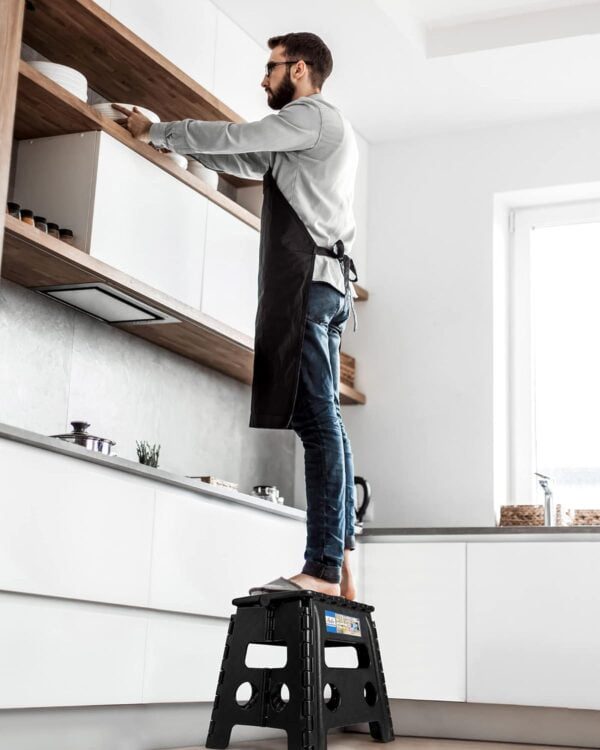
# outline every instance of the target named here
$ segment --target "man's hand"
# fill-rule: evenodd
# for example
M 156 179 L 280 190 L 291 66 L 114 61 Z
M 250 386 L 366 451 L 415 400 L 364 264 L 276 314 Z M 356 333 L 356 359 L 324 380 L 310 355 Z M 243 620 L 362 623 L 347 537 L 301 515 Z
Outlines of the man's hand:
M 117 104 L 112 104 L 112 107 L 126 115 L 123 119 L 116 120 L 117 123 L 127 128 L 132 135 L 137 139 L 146 143 L 150 143 L 150 139 L 149 132 L 152 122 L 146 117 L 134 106 L 133 111 L 128 110 L 128 109 Z

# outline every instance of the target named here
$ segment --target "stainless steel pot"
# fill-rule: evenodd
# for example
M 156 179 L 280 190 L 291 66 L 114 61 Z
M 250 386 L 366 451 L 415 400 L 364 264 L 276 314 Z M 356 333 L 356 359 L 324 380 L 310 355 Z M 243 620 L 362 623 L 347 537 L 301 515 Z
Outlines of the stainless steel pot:
M 74 430 L 70 433 L 50 436 L 58 438 L 74 444 L 80 445 L 90 450 L 99 452 L 105 455 L 118 455 L 112 452 L 112 448 L 116 443 L 111 440 L 94 436 L 87 433 L 87 429 L 91 424 L 79 421 L 70 422 Z

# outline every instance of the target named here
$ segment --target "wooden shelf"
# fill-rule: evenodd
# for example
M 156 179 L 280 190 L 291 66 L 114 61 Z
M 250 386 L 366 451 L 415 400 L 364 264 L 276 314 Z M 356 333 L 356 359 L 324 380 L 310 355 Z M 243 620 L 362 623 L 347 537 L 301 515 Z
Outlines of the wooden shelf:
M 369 296 L 369 295 L 366 289 L 358 284 L 354 283 L 354 287 L 357 294 L 358 294 L 358 298 L 354 301 L 364 301 L 368 300 Z
M 27 288 L 55 285 L 96 282 L 105 283 L 176 318 L 179 322 L 142 325 L 136 324 L 116 324 L 119 328 L 248 384 L 252 382 L 253 354 L 253 339 L 223 324 L 192 307 L 178 301 L 87 254 L 10 216 L 6 216 L 1 276 Z M 340 387 L 340 399 L 343 404 L 363 404 L 367 401 L 364 395 L 342 383 Z
M 260 231 L 260 219 L 252 213 L 177 165 L 153 147 L 134 138 L 127 130 L 110 119 L 102 117 L 91 107 L 26 63 L 20 61 L 14 136 L 18 140 L 43 137 L 88 131 L 103 131 L 155 164 L 256 230 Z
M 53 62 L 70 66 L 84 74 L 91 88 L 109 101 L 133 103 L 147 108 L 157 113 L 162 121 L 180 120 L 186 118 L 243 122 L 240 116 L 98 5 L 90 0 L 33 0 L 34 10 L 26 10 L 24 20 L 23 41 Z M 240 186 L 261 183 L 227 176 L 228 181 Z

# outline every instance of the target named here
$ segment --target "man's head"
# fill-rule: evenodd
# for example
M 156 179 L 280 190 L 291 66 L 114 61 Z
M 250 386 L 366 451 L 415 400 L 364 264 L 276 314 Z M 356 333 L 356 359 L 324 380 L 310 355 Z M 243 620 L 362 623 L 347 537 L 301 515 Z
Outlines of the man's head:
M 261 84 L 267 93 L 270 108 L 278 110 L 296 98 L 313 94 L 320 91 L 324 82 L 332 70 L 333 62 L 330 50 L 317 35 L 305 32 L 287 34 L 273 37 L 267 41 L 271 52 L 265 75 Z

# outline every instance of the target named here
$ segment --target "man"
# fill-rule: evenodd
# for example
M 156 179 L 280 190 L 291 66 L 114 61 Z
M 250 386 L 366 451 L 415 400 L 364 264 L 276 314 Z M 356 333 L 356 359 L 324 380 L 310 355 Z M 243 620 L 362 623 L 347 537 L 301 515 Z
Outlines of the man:
M 240 124 L 190 120 L 153 124 L 136 110 L 131 112 L 114 104 L 128 117 L 119 121 L 137 138 L 194 158 L 209 168 L 245 178 L 263 179 L 264 193 L 262 216 L 252 400 L 250 427 L 294 429 L 304 444 L 307 503 L 307 541 L 302 572 L 288 579 L 280 577 L 249 592 L 307 589 L 352 599 L 356 596 L 349 555 L 354 547 L 354 473 L 351 446 L 342 421 L 339 399 L 339 356 L 341 336 L 354 304 L 349 272 L 355 268 L 347 253 L 356 234 L 352 207 L 358 152 L 351 126 L 341 113 L 324 99 L 320 91 L 333 66 L 331 52 L 319 37 L 310 33 L 291 33 L 268 40 L 271 52 L 262 83 L 270 108 L 280 111 L 259 121 Z

